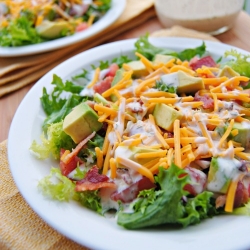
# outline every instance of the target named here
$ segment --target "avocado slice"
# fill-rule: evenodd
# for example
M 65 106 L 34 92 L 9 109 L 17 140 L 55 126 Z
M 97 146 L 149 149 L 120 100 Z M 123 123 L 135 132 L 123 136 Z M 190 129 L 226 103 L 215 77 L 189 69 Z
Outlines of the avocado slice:
M 200 90 L 205 88 L 204 84 L 202 80 L 202 78 L 198 77 L 194 77 L 189 75 L 182 71 L 178 71 L 179 86 L 177 88 L 177 93 L 180 94 L 184 93 L 187 94 L 193 94 Z
M 148 72 L 145 66 L 142 62 L 138 60 L 139 61 L 132 61 L 126 64 L 133 70 L 133 77 L 138 78 L 143 77 L 141 76 L 145 76 L 149 73 Z
M 103 96 L 98 93 L 95 93 L 94 96 L 94 101 L 98 103 L 101 103 L 105 105 L 108 105 L 109 103 Z
M 60 37 L 63 30 L 69 29 L 69 23 L 65 21 L 52 22 L 47 20 L 44 20 L 40 25 L 36 27 L 36 29 L 39 35 L 44 38 L 49 39 L 54 39 Z
M 115 151 L 115 158 L 117 157 L 121 157 L 129 159 L 138 163 L 142 165 L 154 159 L 155 158 L 146 158 L 136 159 L 135 156 L 138 153 L 144 153 L 157 152 L 160 150 L 158 149 L 152 149 L 144 147 L 136 146 L 118 146 L 116 150 Z M 121 165 L 120 167 L 122 167 Z
M 208 174 L 207 190 L 210 191 L 225 194 L 227 193 L 231 180 L 237 175 L 239 171 L 239 167 L 241 166 L 241 162 L 236 159 L 225 158 L 221 157 L 213 157 L 211 161 L 211 162 Z
M 238 73 L 231 68 L 231 67 L 227 65 L 225 66 L 224 66 L 222 70 L 220 72 L 218 76 L 219 77 L 225 76 L 229 78 L 231 78 L 235 76 L 239 76 L 239 73 Z
M 250 125 L 247 123 L 241 123 L 235 122 L 233 126 L 233 129 L 237 129 L 238 130 L 238 134 L 235 136 L 233 137 L 231 134 L 228 138 L 228 140 L 233 140 L 237 142 L 241 143 L 242 147 L 244 147 L 247 152 L 250 148 Z M 220 136 L 224 136 L 223 135 L 227 129 L 228 125 L 227 125 L 223 127 L 217 127 L 216 130 L 219 134 Z
M 181 120 L 183 116 L 182 112 L 178 111 L 171 107 L 165 104 L 159 103 L 155 106 L 153 113 L 153 115 L 155 119 L 157 125 L 162 128 L 168 131 L 172 132 L 173 130 L 173 124 L 176 119 L 180 119 Z
M 164 64 L 168 62 L 172 59 L 176 57 L 174 57 L 169 55 L 166 55 L 156 54 L 153 60 L 153 64 L 157 65 L 157 64 L 161 63 L 165 63 Z
M 98 122 L 98 118 L 99 118 L 95 111 L 91 108 L 90 108 L 88 104 L 84 103 L 82 103 L 77 106 L 73 108 L 73 109 L 65 118 L 63 122 L 63 128 L 64 132 L 70 136 L 76 144 L 77 143 L 78 143 L 88 136 L 94 131 L 98 131 L 102 127 L 102 123 Z
M 172 73 L 163 75 L 162 77 L 161 75 L 161 82 L 167 85 L 167 86 L 176 88 L 178 94 L 183 94 L 181 93 L 189 94 L 193 94 L 200 90 L 205 88 L 202 78 L 198 77 L 193 77 L 182 71 Z
M 124 69 L 119 69 L 117 70 L 112 82 L 111 81 L 111 85 L 112 87 L 116 85 L 123 77 L 123 73 L 125 72 Z M 110 97 L 113 102 L 117 101 L 117 97 L 113 94 L 111 94 Z

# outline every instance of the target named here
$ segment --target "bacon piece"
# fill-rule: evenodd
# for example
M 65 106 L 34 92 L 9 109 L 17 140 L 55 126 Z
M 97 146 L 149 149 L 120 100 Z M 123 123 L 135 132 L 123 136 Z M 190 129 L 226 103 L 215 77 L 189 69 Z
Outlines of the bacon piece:
M 94 91 L 100 94 L 104 93 L 104 92 L 110 88 L 111 88 L 111 84 L 113 80 L 113 76 L 107 76 L 106 78 L 93 86 Z
M 216 205 L 216 209 L 220 207 L 224 207 L 224 206 L 226 202 L 226 195 L 220 195 L 216 198 L 215 205 Z
M 72 150 L 72 152 L 67 155 L 63 160 L 64 163 L 67 164 L 72 160 L 72 158 L 76 156 L 80 151 L 85 144 L 91 139 L 95 136 L 96 132 L 95 131 L 87 137 L 78 144 L 74 150 Z
M 214 102 L 212 98 L 207 95 L 200 96 L 199 93 L 200 92 L 196 92 L 194 99 L 194 101 L 202 101 L 203 103 L 203 105 L 202 105 L 204 109 L 212 109 L 214 106 Z
M 110 76 L 113 77 L 115 76 L 116 72 L 119 68 L 120 67 L 116 64 L 114 63 L 109 66 L 109 70 L 107 74 L 106 73 L 106 77 Z
M 77 191 L 96 190 L 102 188 L 116 188 L 116 184 L 112 182 L 110 182 L 110 179 L 105 175 L 100 174 L 99 175 L 97 166 L 94 166 L 88 171 L 84 179 L 81 180 L 76 182 L 76 186 L 75 190 Z
M 216 65 L 216 63 L 211 56 L 207 56 L 205 57 L 204 57 L 200 59 L 195 58 L 190 61 L 190 67 L 194 70 L 195 70 L 202 67 L 203 66 L 211 67 L 215 67 Z
M 146 189 L 150 189 L 155 187 L 155 183 L 154 185 L 148 178 L 144 177 L 141 178 L 143 179 L 141 179 L 127 188 L 120 192 L 121 193 L 116 192 L 111 195 L 111 199 L 115 201 L 121 200 L 124 204 L 125 203 L 133 201 L 138 196 L 139 192 Z
M 239 181 L 237 185 L 237 187 L 235 195 L 234 204 L 234 208 L 239 207 L 243 204 L 247 203 L 248 201 L 249 196 L 248 194 L 248 190 L 244 185 L 242 182 L 243 181 Z
M 66 165 L 61 159 L 60 162 L 60 168 L 63 175 L 66 176 L 76 168 L 78 163 L 81 164 L 82 162 L 82 161 L 79 157 L 75 156 L 70 159 L 70 160 Z M 60 151 L 60 156 L 62 156 L 66 150 L 62 149 Z

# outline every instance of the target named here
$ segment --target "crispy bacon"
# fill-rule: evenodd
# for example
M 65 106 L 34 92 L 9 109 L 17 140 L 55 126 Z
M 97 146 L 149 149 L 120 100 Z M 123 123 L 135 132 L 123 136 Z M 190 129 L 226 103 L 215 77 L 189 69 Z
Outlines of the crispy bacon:
M 127 188 L 120 192 L 116 192 L 111 195 L 111 199 L 115 201 L 121 200 L 124 204 L 125 203 L 133 201 L 138 195 L 140 191 L 147 189 L 150 189 L 155 187 L 155 183 L 154 185 L 148 178 L 144 177 L 141 178 L 143 179 L 141 179 L 135 183 L 134 183 Z
M 95 92 L 101 94 L 110 88 L 111 88 L 111 84 L 113 80 L 113 76 L 107 76 L 105 79 L 100 81 L 99 83 L 95 84 L 93 88 Z
M 194 70 L 195 70 L 202 67 L 203 66 L 211 67 L 215 67 L 216 65 L 216 63 L 211 56 L 207 56 L 205 57 L 204 57 L 200 59 L 195 58 L 190 61 L 190 67 Z
M 113 77 L 115 76 L 116 72 L 119 68 L 120 67 L 116 64 L 114 63 L 109 66 L 109 70 L 107 74 L 106 73 L 106 77 L 110 76 Z
M 100 174 L 99 175 L 97 166 L 94 166 L 88 171 L 84 179 L 81 180 L 76 183 L 76 191 L 77 191 L 96 190 L 102 188 L 116 188 L 116 184 L 112 182 L 110 182 L 110 179 L 105 175 Z
M 214 107 L 214 102 L 212 98 L 207 95 L 200 96 L 199 93 L 200 92 L 196 92 L 194 99 L 194 101 L 202 101 L 203 103 L 203 105 L 202 105 L 204 109 L 210 109 Z
M 63 175 L 66 176 L 70 173 L 76 168 L 78 163 L 81 164 L 82 162 L 82 161 L 79 157 L 75 156 L 70 159 L 70 160 L 67 164 L 65 163 L 61 160 L 60 161 L 60 168 Z M 62 156 L 66 150 L 62 149 L 60 151 L 60 156 Z
M 248 197 L 248 190 L 244 185 L 242 182 L 243 181 L 239 181 L 237 185 L 236 193 L 235 194 L 234 205 L 235 209 L 236 207 L 240 207 L 243 203 L 244 204 L 248 202 L 249 195 Z

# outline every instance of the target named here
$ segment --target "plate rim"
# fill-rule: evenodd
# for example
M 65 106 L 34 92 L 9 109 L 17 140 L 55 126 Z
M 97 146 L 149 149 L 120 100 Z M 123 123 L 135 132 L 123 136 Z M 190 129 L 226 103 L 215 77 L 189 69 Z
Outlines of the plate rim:
M 14 130 L 17 125 L 18 120 L 23 104 L 29 100 L 35 92 L 39 90 L 41 94 L 41 88 L 46 80 L 54 73 L 66 68 L 68 64 L 69 65 L 83 57 L 88 58 L 88 56 L 95 52 L 95 54 L 101 54 L 102 51 L 107 54 L 109 49 L 115 50 L 119 48 L 125 48 L 126 46 L 133 47 L 134 42 L 138 39 L 129 39 L 102 45 L 97 47 L 81 53 L 71 58 L 60 64 L 45 75 L 34 85 L 25 97 L 19 106 L 13 119 L 10 129 L 8 143 L 8 157 L 10 165 L 10 169 L 13 177 L 18 188 L 21 194 L 32 209 L 46 222 L 52 227 L 59 232 L 74 241 L 84 246 L 87 246 L 92 248 L 113 249 L 110 245 L 106 243 L 101 245 L 100 242 L 92 242 L 92 240 L 87 239 L 83 240 L 78 238 L 78 237 L 67 230 L 67 228 L 58 228 L 58 224 L 54 221 L 51 221 L 46 214 L 35 206 L 32 202 L 32 197 L 28 197 L 26 193 L 23 193 L 24 187 L 22 182 L 22 185 L 19 178 L 18 180 L 18 173 L 15 167 L 16 161 L 13 157 L 13 150 L 12 150 L 15 145 L 16 132 Z M 187 48 L 186 44 L 192 44 L 192 42 L 196 44 L 200 43 L 203 40 L 199 39 L 183 38 L 178 38 L 173 37 L 169 38 L 149 38 L 153 42 L 159 40 L 166 41 L 166 43 L 172 43 L 173 47 L 175 46 L 179 46 Z M 250 54 L 246 51 L 233 46 L 221 43 L 206 41 L 207 48 L 213 47 L 213 51 L 217 51 L 234 48 L 245 54 L 245 53 Z M 115 229 L 119 231 L 123 235 L 129 235 L 133 241 L 138 243 L 136 240 L 142 237 L 142 234 L 147 236 L 148 230 L 139 230 L 132 233 L 117 226 Z M 237 242 L 237 246 L 242 248 L 246 248 L 250 246 L 250 239 L 248 239 L 243 242 Z M 183 242 L 173 245 L 171 245 L 175 243 L 168 241 L 171 247 L 184 247 Z M 125 242 L 121 249 L 126 249 L 128 242 Z M 232 245 L 226 245 L 232 249 L 237 249 Z M 109 228 L 112 233 L 114 233 L 114 228 Z M 190 227 L 190 231 L 193 231 L 194 227 Z M 136 249 L 140 249 L 140 246 L 136 245 Z M 194 245 L 192 249 L 198 249 Z M 250 230 L 250 225 L 246 228 Z M 35 99 L 39 99 L 37 95 Z M 202 248 L 206 250 L 206 246 Z M 167 231 L 172 236 L 171 232 Z M 234 218 L 232 215 L 230 218 Z M 194 239 L 192 239 L 193 244 Z M 148 242 L 148 247 L 150 244 Z M 49 84 L 45 85 L 48 86 Z
M 113 24 L 122 14 L 126 6 L 127 0 L 112 0 L 112 5 L 110 9 L 105 15 L 88 29 L 82 32 L 76 33 L 72 35 L 41 43 L 17 47 L 4 47 L 0 46 L 0 57 L 18 57 L 31 55 L 35 55 L 56 50 L 61 49 L 79 42 L 83 42 L 83 41 L 92 37 L 101 32 Z

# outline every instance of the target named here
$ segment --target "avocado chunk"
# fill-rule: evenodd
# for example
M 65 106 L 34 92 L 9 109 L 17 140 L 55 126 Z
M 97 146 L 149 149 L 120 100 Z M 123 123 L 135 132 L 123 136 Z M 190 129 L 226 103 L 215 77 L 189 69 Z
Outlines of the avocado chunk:
M 40 25 L 36 27 L 36 29 L 39 35 L 44 38 L 50 39 L 54 39 L 60 37 L 63 30 L 65 30 L 69 29 L 69 25 L 68 22 L 64 21 L 53 22 L 46 20 L 44 20 Z
M 176 119 L 180 119 L 181 120 L 183 116 L 182 112 L 178 111 L 171 107 L 165 104 L 159 103 L 158 104 L 157 103 L 153 112 L 153 115 L 155 119 L 157 125 L 162 128 L 168 131 L 172 132 L 173 130 L 173 124 Z
M 161 63 L 165 63 L 164 64 L 168 62 L 172 59 L 176 57 L 174 57 L 169 55 L 166 55 L 156 54 L 153 60 L 153 64 L 157 65 L 157 64 Z
M 112 88 L 114 86 L 120 81 L 121 81 L 123 77 L 124 69 L 119 69 L 117 70 L 112 82 L 111 83 Z M 117 97 L 113 94 L 111 94 L 110 97 L 113 102 L 115 102 L 117 99 Z
M 235 136 L 233 137 L 231 134 L 228 138 L 228 140 L 233 140 L 237 142 L 241 143 L 242 147 L 244 147 L 247 152 L 250 148 L 250 124 L 246 123 L 241 123 L 235 122 L 232 129 L 236 129 L 238 130 L 238 134 Z M 219 134 L 220 136 L 224 136 L 223 135 L 227 129 L 228 125 L 227 125 L 223 127 L 217 127 L 216 130 Z
M 162 77 L 161 75 L 161 82 L 167 85 L 167 86 L 176 88 L 178 94 L 183 94 L 181 93 L 189 94 L 193 94 L 200 90 L 205 88 L 202 78 L 198 77 L 193 77 L 182 71 L 172 73 L 163 75 Z
M 145 66 L 142 62 L 138 60 L 139 61 L 132 61 L 126 64 L 133 70 L 133 77 L 138 78 L 143 77 L 141 76 L 145 76 L 149 73 L 148 72 Z
M 231 78 L 235 76 L 239 76 L 239 73 L 238 73 L 231 68 L 231 67 L 227 65 L 225 66 L 224 66 L 222 70 L 220 72 L 218 76 L 219 77 L 225 76 L 229 78 Z
M 241 162 L 236 159 L 225 158 L 221 157 L 213 157 L 210 166 L 208 176 L 207 190 L 210 191 L 225 194 L 227 193 L 231 181 L 239 172 L 239 167 L 242 165 Z
M 98 103 L 101 103 L 105 105 L 109 104 L 109 103 L 103 96 L 98 93 L 95 93 L 94 96 L 94 101 Z
M 115 158 L 117 157 L 121 157 L 129 159 L 138 163 L 142 165 L 154 159 L 155 158 L 142 158 L 136 159 L 135 156 L 138 153 L 144 153 L 157 152 L 160 150 L 158 149 L 152 149 L 144 147 L 136 146 L 118 146 L 116 150 L 115 151 Z M 121 165 L 120 167 L 122 167 Z
M 82 103 L 77 106 L 73 108 L 73 109 L 65 118 L 63 122 L 63 128 L 64 132 L 70 136 L 76 144 L 77 143 L 78 143 L 91 134 L 92 132 L 97 131 L 102 128 L 102 123 L 98 122 L 98 118 L 99 118 L 95 111 L 91 108 L 85 103 Z

